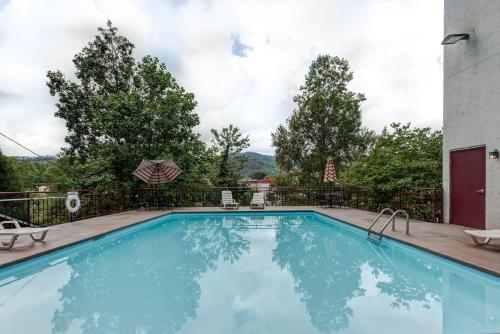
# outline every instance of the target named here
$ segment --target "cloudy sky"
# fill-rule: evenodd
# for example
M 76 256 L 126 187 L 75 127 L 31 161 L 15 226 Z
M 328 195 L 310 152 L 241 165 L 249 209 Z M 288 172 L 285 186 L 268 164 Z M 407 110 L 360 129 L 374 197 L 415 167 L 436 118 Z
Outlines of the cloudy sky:
M 40 154 L 56 154 L 64 143 L 65 125 L 54 117 L 55 100 L 49 95 L 45 76 L 48 69 L 59 69 L 68 74 L 73 73 L 72 58 L 96 33 L 96 29 L 110 19 L 136 46 L 136 58 L 149 53 L 160 58 L 183 86 L 196 95 L 201 123 L 197 130 L 207 139 L 210 128 L 232 123 L 250 135 L 252 151 L 271 154 L 271 132 L 290 115 L 294 107 L 292 100 L 303 80 L 310 63 L 317 55 L 326 53 L 343 57 L 349 61 L 355 76 L 350 88 L 366 95 L 367 101 L 362 105 L 364 125 L 378 131 L 391 122 L 411 122 L 415 125 L 440 129 L 442 124 L 442 29 L 443 3 L 435 0 L 157 0 L 0 0 L 0 131 L 14 138 Z M 30 155 L 0 136 L 0 147 L 6 155 Z

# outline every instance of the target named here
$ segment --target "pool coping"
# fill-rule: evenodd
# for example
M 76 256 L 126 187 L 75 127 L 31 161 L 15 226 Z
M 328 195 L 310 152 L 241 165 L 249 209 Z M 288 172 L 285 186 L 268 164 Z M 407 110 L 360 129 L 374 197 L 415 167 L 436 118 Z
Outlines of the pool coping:
M 218 208 L 181 208 L 168 211 L 149 211 L 145 218 L 142 218 L 111 227 L 103 231 L 94 233 L 91 235 L 45 249 L 38 249 L 34 252 L 24 255 L 19 256 L 11 260 L 4 261 L 0 257 L 0 269 L 6 268 L 33 259 L 88 241 L 98 239 L 112 233 L 156 219 L 174 214 L 192 214 L 251 213 L 277 213 L 281 212 L 286 213 L 292 212 L 313 213 L 335 220 L 363 231 L 369 230 L 359 222 L 358 224 L 340 217 L 339 213 L 343 211 L 338 211 L 314 207 L 275 207 L 262 210 L 254 210 L 243 208 L 240 210 L 222 210 Z M 459 257 L 460 251 L 457 256 L 446 254 L 430 247 L 425 247 L 417 242 L 421 239 L 406 240 L 396 233 L 389 232 L 383 236 L 389 239 L 434 255 L 463 265 L 500 278 L 500 269 L 486 267 L 463 259 Z M 107 216 L 103 216 L 75 222 L 57 225 L 58 229 L 64 229 L 66 224 L 72 225 L 87 221 L 98 220 Z M 125 215 L 128 213 L 137 213 L 137 211 L 127 211 L 108 216 L 118 215 Z M 368 217 L 375 215 L 377 213 L 366 212 Z M 475 252 L 483 249 L 476 247 Z M 356 211 L 356 210 L 347 208 L 346 210 Z M 11 252 L 8 250 L 2 250 L 2 252 Z M 498 255 L 500 260 L 500 252 Z

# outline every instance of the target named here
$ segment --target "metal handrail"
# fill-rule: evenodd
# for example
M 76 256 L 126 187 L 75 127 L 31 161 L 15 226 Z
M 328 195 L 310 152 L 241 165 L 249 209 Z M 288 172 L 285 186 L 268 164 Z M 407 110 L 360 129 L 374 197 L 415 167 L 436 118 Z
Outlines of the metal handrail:
M 23 198 L 5 199 L 0 199 L 0 202 L 7 202 L 24 201 L 38 200 L 55 199 L 65 199 L 68 197 L 31 197 L 29 198 Z
M 400 209 L 393 213 L 393 214 L 386 223 L 382 229 L 380 232 L 379 232 L 381 236 L 382 234 L 388 225 L 391 221 L 392 219 L 393 225 L 393 226 L 392 230 L 395 231 L 395 220 L 396 216 L 400 213 L 402 213 L 405 215 L 406 223 L 406 234 L 409 235 L 409 217 L 408 213 L 404 210 L 402 210 Z
M 373 226 L 376 224 L 379 219 L 384 213 L 388 211 L 389 212 L 393 215 L 395 211 L 390 208 L 384 208 L 378 215 L 374 220 L 370 226 L 369 225 L 368 231 L 368 235 L 370 235 L 372 231 Z M 393 225 L 393 229 L 394 231 L 394 227 Z
M 392 222 L 392 231 L 395 231 L 395 220 L 397 215 L 400 214 L 404 214 L 406 221 L 406 234 L 408 235 L 410 234 L 409 229 L 409 216 L 407 212 L 407 211 L 400 209 L 394 212 L 393 210 L 389 208 L 385 208 L 378 215 L 370 226 L 368 230 L 368 238 L 369 240 L 373 240 L 372 234 L 376 234 L 378 236 L 377 240 L 379 243 L 382 239 L 383 233 L 389 224 Z M 392 216 L 388 219 L 379 232 L 376 232 L 372 231 L 372 228 L 376 223 L 381 216 L 385 211 L 392 211 Z

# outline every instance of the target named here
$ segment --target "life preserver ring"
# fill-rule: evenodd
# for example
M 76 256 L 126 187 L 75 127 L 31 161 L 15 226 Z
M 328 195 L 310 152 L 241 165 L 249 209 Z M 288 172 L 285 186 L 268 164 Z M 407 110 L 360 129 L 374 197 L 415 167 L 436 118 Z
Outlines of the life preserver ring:
M 79 210 L 81 203 L 77 192 L 68 192 L 67 194 L 67 198 L 65 204 L 65 205 L 67 209 L 70 213 L 75 213 Z M 71 204 L 75 203 L 74 204 L 74 205 Z

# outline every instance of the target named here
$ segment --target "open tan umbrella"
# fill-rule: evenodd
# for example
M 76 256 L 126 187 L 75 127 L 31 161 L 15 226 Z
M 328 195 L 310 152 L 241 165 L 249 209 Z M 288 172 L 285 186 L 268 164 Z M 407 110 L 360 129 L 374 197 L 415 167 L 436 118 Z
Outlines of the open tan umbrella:
M 158 184 L 156 203 L 158 208 L 160 208 L 161 203 L 160 189 L 159 184 L 165 183 L 173 181 L 182 171 L 173 161 L 169 160 L 148 160 L 144 159 L 138 167 L 132 174 L 148 184 Z
M 337 181 L 337 178 L 335 169 L 332 158 L 328 157 L 327 162 L 325 170 L 324 178 L 323 182 L 333 182 Z
M 170 182 L 174 180 L 182 171 L 172 160 L 148 160 L 144 159 L 137 168 L 132 174 L 148 184 L 160 184 Z

